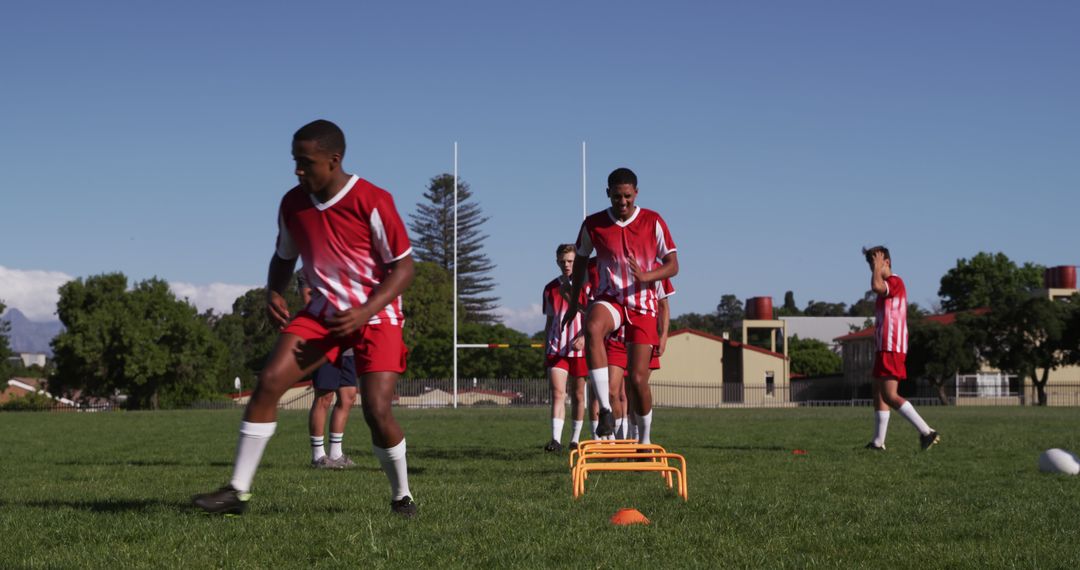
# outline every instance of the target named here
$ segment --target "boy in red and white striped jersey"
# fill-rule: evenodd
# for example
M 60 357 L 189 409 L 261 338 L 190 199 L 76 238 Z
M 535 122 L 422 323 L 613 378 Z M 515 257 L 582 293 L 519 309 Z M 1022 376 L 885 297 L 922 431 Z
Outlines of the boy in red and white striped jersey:
M 666 224 L 659 214 L 634 205 L 638 192 L 637 177 L 629 168 L 618 168 L 609 175 L 607 193 L 612 207 L 585 218 L 577 240 L 577 257 L 574 264 L 572 302 L 577 304 L 579 291 L 586 276 L 588 257 L 595 248 L 597 256 L 598 286 L 585 318 L 586 353 L 591 385 L 600 403 L 599 424 L 595 435 L 606 436 L 614 433 L 614 419 L 611 408 L 607 358 L 604 343 L 610 333 L 624 326 L 628 351 L 629 389 L 634 391 L 635 412 L 638 416 L 641 442 L 649 443 L 652 414 L 652 397 L 648 386 L 649 364 L 654 346 L 659 344 L 656 321 L 658 300 L 654 282 L 673 277 L 679 272 L 676 247 Z
M 193 504 L 207 513 L 237 515 L 245 511 L 254 475 L 268 441 L 276 429 L 277 403 L 287 389 L 328 361 L 337 361 L 339 353 L 352 348 L 365 419 L 370 427 L 374 453 L 391 483 L 391 511 L 409 518 L 417 512 L 408 487 L 405 436 L 390 410 L 396 381 L 405 368 L 407 351 L 402 340 L 401 294 L 408 286 L 414 274 L 410 240 L 389 192 L 344 171 L 341 162 L 345 152 L 345 136 L 335 124 L 320 119 L 302 127 L 293 135 L 292 152 L 299 184 L 284 195 L 279 208 L 277 248 L 270 262 L 267 287 L 267 308 L 270 318 L 282 328 L 278 340 L 260 375 L 241 424 L 232 479 L 227 487 L 194 497 Z M 292 316 L 282 295 L 290 280 L 298 257 L 302 259 L 305 281 L 312 289 L 312 298 L 302 311 Z
M 876 428 L 874 438 L 865 448 L 883 452 L 891 408 L 895 409 L 919 431 L 921 448 L 925 450 L 940 441 L 938 433 L 928 426 L 911 403 L 898 395 L 898 384 L 907 378 L 905 363 L 908 345 L 907 312 L 907 296 L 904 281 L 892 272 L 891 257 L 888 249 L 882 246 L 862 249 L 872 272 L 871 288 L 877 295 L 875 310 L 875 336 L 876 348 L 873 372 L 873 393 L 876 418 Z
M 547 332 L 545 365 L 552 392 L 551 422 L 552 438 L 544 449 L 550 452 L 558 452 L 562 450 L 561 438 L 564 422 L 567 379 L 572 379 L 571 408 L 573 419 L 570 448 L 577 448 L 584 419 L 584 401 L 585 379 L 588 372 L 583 353 L 584 341 L 581 313 L 577 311 L 569 326 L 562 326 L 570 306 L 569 298 L 571 287 L 570 277 L 575 260 L 575 248 L 573 244 L 560 244 L 556 251 L 556 259 L 561 275 L 547 284 L 543 291 L 543 311 L 547 318 L 545 328 Z M 581 294 L 587 298 L 588 288 L 582 290 Z

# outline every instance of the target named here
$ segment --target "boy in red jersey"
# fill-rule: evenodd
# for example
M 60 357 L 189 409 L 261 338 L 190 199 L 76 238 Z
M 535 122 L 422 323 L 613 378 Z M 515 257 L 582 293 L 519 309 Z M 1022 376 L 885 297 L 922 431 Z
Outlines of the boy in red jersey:
M 280 204 L 276 251 L 270 262 L 267 287 L 267 308 L 271 319 L 283 328 L 244 413 L 231 482 L 217 491 L 196 496 L 192 503 L 206 513 L 240 515 L 246 508 L 252 481 L 267 442 L 276 429 L 277 404 L 286 389 L 328 361 L 337 361 L 340 352 L 353 348 L 364 417 L 371 430 L 373 450 L 389 480 L 392 494 L 391 511 L 408 518 L 417 512 L 408 488 L 404 434 L 391 413 L 395 382 L 405 367 L 407 351 L 402 340 L 401 294 L 408 286 L 414 274 L 411 245 L 404 225 L 388 192 L 344 171 L 341 164 L 345 149 L 344 133 L 330 121 L 318 120 L 304 126 L 293 135 L 292 152 L 299 184 L 286 194 Z M 305 281 L 313 290 L 312 300 L 295 317 L 290 315 L 282 293 L 288 285 L 298 257 L 302 259 Z
M 632 390 L 642 443 L 649 442 L 652 414 L 652 400 L 648 385 L 648 366 L 655 346 L 659 344 L 656 319 L 658 301 L 654 282 L 673 277 L 678 271 L 676 248 L 666 224 L 657 212 L 636 207 L 637 177 L 629 168 L 618 168 L 609 175 L 607 193 L 612 207 L 588 216 L 583 223 L 576 243 L 577 251 L 572 279 L 571 308 L 576 312 L 579 293 L 586 274 L 588 257 L 595 248 L 597 255 L 598 287 L 587 313 L 585 325 L 586 343 L 585 349 L 591 385 L 600 404 L 599 421 L 595 435 L 606 436 L 614 433 L 614 419 L 611 409 L 607 358 L 604 341 L 610 333 L 624 326 L 628 351 L 629 390 Z
M 921 448 L 925 450 L 940 441 L 939 434 L 927 425 L 911 403 L 898 395 L 898 384 L 907 378 L 905 363 L 908 343 L 906 287 L 902 279 L 892 272 L 891 257 L 888 249 L 882 246 L 862 250 L 872 272 L 871 288 L 877 295 L 875 311 L 875 332 L 876 350 L 873 371 L 873 395 L 876 414 L 876 428 L 873 440 L 866 445 L 867 449 L 884 451 L 886 434 L 890 415 L 890 407 L 895 409 L 919 431 Z
M 627 365 L 625 342 L 621 331 L 610 336 L 606 341 L 609 373 L 616 427 L 616 438 L 639 439 L 637 419 L 634 413 L 627 412 L 635 406 L 631 392 L 627 390 L 624 381 Z M 676 292 L 670 279 L 666 279 L 661 282 L 657 282 L 658 308 L 657 326 L 658 330 L 659 344 L 655 346 L 649 363 L 649 375 L 654 370 L 660 369 L 660 358 L 665 351 L 670 325 L 670 311 L 668 298 Z
M 570 305 L 569 298 L 571 288 L 570 277 L 574 265 L 575 253 L 573 244 L 560 244 L 556 251 L 556 261 L 562 274 L 544 287 L 542 300 L 546 322 L 546 359 L 545 364 L 552 392 L 551 426 L 553 439 L 543 448 L 550 452 L 562 451 L 561 437 L 564 424 L 567 378 L 572 378 L 571 407 L 573 419 L 572 434 L 570 444 L 571 449 L 577 448 L 584 417 L 584 401 L 585 378 L 588 372 L 582 351 L 584 344 L 581 315 L 578 311 L 569 326 L 563 326 L 563 320 Z M 582 294 L 587 296 L 587 290 L 583 289 Z

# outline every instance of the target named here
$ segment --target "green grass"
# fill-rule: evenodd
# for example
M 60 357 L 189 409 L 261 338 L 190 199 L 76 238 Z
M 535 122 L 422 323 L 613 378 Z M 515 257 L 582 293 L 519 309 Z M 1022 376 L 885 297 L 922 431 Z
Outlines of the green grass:
M 861 449 L 872 433 L 872 413 L 868 408 L 772 410 L 657 410 L 654 439 L 688 459 L 690 501 L 684 504 L 653 474 L 593 474 L 583 499 L 572 500 L 566 456 L 540 452 L 548 433 L 544 410 L 398 410 L 408 437 L 412 487 L 422 514 L 408 522 L 388 515 L 388 483 L 372 457 L 361 415 L 355 414 L 344 445 L 362 467 L 350 472 L 311 471 L 304 413 L 284 413 L 257 476 L 252 506 L 243 518 L 217 518 L 196 514 L 186 505 L 191 494 L 216 488 L 228 478 L 240 415 L 238 411 L 190 411 L 98 414 L 0 413 L 0 568 L 201 567 L 260 568 L 315 567 L 605 567 L 628 568 L 713 567 L 984 567 L 1075 568 L 1080 565 L 1080 478 L 1040 474 L 1035 464 L 1040 451 L 1052 447 L 1080 450 L 1077 409 L 989 408 L 923 408 L 924 415 L 943 435 L 942 445 L 919 453 L 915 430 L 894 413 L 886 454 Z M 613 527 L 606 520 L 621 507 L 636 507 L 654 522 L 649 526 Z

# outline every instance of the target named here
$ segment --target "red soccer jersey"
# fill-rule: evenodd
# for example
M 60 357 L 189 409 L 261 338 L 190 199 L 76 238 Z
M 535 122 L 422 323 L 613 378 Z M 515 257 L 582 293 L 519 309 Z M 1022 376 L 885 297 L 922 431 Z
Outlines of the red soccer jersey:
M 573 338 L 581 333 L 583 325 L 583 318 L 580 310 L 569 326 L 563 326 L 563 320 L 569 307 L 569 301 L 570 287 L 568 281 L 564 288 L 562 278 L 556 278 L 547 284 L 543 291 L 542 305 L 544 314 L 552 319 L 551 326 L 547 332 L 546 354 L 568 357 L 583 357 L 584 353 L 580 350 L 573 350 L 572 345 Z M 581 289 L 579 307 L 585 308 L 588 297 L 588 283 Z
M 673 284 L 670 279 L 665 279 L 660 282 L 656 282 L 657 295 L 658 301 L 675 294 L 675 289 Z M 619 327 L 607 336 L 607 339 L 620 344 L 625 344 L 625 327 Z
M 876 301 L 875 329 L 876 347 L 877 351 L 884 352 L 907 353 L 908 345 L 907 310 L 907 300 L 905 284 L 899 276 L 892 275 L 885 279 L 887 291 L 884 295 L 878 294 Z
M 637 206 L 634 212 L 627 221 L 618 221 L 609 209 L 591 215 L 583 222 L 576 244 L 578 256 L 588 256 L 596 249 L 598 281 L 594 297 L 609 297 L 622 304 L 629 310 L 641 313 L 655 315 L 657 307 L 656 287 L 634 281 L 627 259 L 632 256 L 643 271 L 651 271 L 660 265 L 665 256 L 676 251 L 676 247 L 665 222 L 658 213 Z
M 367 301 L 371 293 L 387 276 L 389 264 L 410 255 L 412 250 L 406 229 L 388 192 L 354 175 L 341 191 L 326 203 L 321 203 L 311 194 L 298 186 L 289 191 L 282 200 L 279 212 L 279 232 L 277 240 L 277 256 L 289 260 L 301 256 L 305 279 L 313 291 L 311 301 L 304 309 L 321 319 L 331 316 L 334 312 L 360 306 Z M 400 296 L 371 317 L 369 324 L 386 323 L 399 326 L 403 325 L 402 301 Z

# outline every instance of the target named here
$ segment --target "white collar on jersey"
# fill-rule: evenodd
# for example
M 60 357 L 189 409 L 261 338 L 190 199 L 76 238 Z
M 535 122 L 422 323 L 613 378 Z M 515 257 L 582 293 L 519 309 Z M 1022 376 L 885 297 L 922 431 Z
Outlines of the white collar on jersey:
M 635 209 L 631 216 L 625 221 L 621 221 L 617 219 L 613 213 L 612 209 L 610 207 L 606 210 L 611 220 L 617 225 L 621 227 L 625 227 L 634 221 L 639 213 L 641 208 L 635 205 Z
M 328 201 L 324 203 L 318 201 L 313 194 L 309 194 L 309 197 L 312 203 L 319 211 L 323 211 L 331 207 L 345 197 L 355 186 L 359 178 L 357 175 L 353 175 L 345 184 L 342 189 L 332 198 Z

